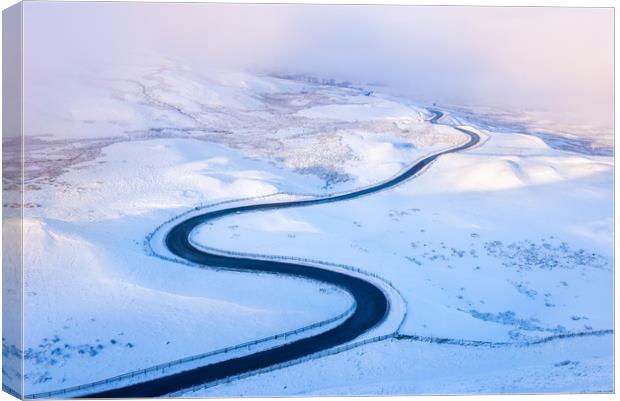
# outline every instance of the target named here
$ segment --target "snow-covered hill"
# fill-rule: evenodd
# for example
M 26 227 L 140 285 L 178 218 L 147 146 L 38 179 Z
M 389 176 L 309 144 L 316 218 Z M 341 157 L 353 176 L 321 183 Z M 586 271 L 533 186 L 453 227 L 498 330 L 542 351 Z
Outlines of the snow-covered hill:
M 360 187 L 391 177 L 423 155 L 461 143 L 465 135 L 451 127 L 428 124 L 429 112 L 399 98 L 347 84 L 242 72 L 197 71 L 178 62 L 155 60 L 82 77 L 66 77 L 39 85 L 26 105 L 26 164 L 24 281 L 26 394 L 68 387 L 289 330 L 338 315 L 350 307 L 350 296 L 334 288 L 297 279 L 199 269 L 154 257 L 143 241 L 162 223 L 200 204 L 286 192 L 318 195 Z M 208 245 L 228 249 L 299 256 L 350 264 L 374 272 L 394 282 L 410 305 L 402 335 L 522 343 L 553 335 L 609 329 L 612 323 L 612 158 L 555 150 L 536 137 L 488 131 L 483 144 L 475 150 L 440 158 L 425 174 L 390 191 L 339 204 L 231 217 L 197 231 L 194 237 Z M 311 382 L 300 390 L 294 369 L 268 375 L 290 382 L 289 390 L 255 385 L 264 376 L 207 391 L 208 396 L 237 393 L 244 395 L 365 391 L 369 371 L 384 393 L 437 391 L 408 376 L 408 364 L 416 364 L 416 353 L 444 355 L 434 368 L 443 371 L 452 354 L 460 361 L 478 357 L 481 365 L 502 365 L 510 350 L 500 354 L 431 344 L 397 340 L 362 348 L 305 365 Z M 580 362 L 581 382 L 562 370 L 555 376 L 562 389 L 608 391 L 611 381 L 611 351 L 605 339 L 596 345 L 597 369 L 586 349 L 593 340 L 571 339 L 570 367 Z M 536 357 L 536 348 L 518 349 L 525 355 L 496 382 L 516 380 Z M 333 371 L 334 361 L 370 365 L 361 372 L 349 368 L 346 383 L 321 380 Z M 410 384 L 394 386 L 381 373 L 383 364 L 398 364 Z M 384 359 L 363 355 L 388 346 Z M 518 391 L 546 391 L 534 382 Z M 455 387 L 455 391 L 480 391 L 469 387 Z

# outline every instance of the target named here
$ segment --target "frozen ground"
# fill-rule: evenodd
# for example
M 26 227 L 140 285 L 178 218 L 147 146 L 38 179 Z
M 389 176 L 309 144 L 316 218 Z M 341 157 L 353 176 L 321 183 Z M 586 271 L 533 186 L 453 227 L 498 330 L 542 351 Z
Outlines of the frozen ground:
M 460 143 L 464 136 L 452 128 L 427 124 L 428 112 L 398 99 L 336 82 L 321 83 L 239 73 L 195 72 L 174 62 L 115 70 L 89 82 L 70 81 L 61 87 L 41 85 L 39 103 L 28 105 L 25 213 L 25 346 L 26 394 L 69 387 L 296 328 L 338 315 L 349 307 L 350 297 L 335 289 L 301 280 L 196 269 L 149 255 L 143 239 L 159 224 L 199 204 L 285 192 L 324 194 L 363 186 L 391 176 L 424 154 Z M 478 149 L 441 158 L 425 174 L 390 191 L 339 204 L 231 217 L 202 228 L 194 237 L 208 245 L 233 250 L 309 257 L 361 267 L 393 281 L 409 303 L 409 314 L 400 334 L 466 341 L 517 342 L 525 347 L 494 349 L 418 342 L 410 339 L 391 340 L 206 391 L 209 396 L 356 393 L 428 393 L 518 391 L 607 391 L 611 390 L 611 335 L 566 339 L 528 347 L 529 342 L 550 336 L 612 329 L 612 158 L 552 149 L 537 137 L 487 132 L 489 140 Z M 453 387 L 438 387 L 443 381 L 431 379 L 433 372 L 452 378 Z M 11 346 L 3 342 L 5 353 L 15 355 Z M 471 385 L 488 376 L 488 385 Z M 562 358 L 557 349 L 570 349 Z M 348 375 L 332 375 L 335 369 Z

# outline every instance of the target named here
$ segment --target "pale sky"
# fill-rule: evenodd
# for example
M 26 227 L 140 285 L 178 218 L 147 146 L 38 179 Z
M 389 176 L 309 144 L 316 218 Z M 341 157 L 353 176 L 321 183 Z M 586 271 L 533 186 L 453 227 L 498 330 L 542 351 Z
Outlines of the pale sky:
M 53 78 L 58 71 L 112 66 L 116 63 L 137 62 L 144 52 L 182 59 L 197 67 L 268 70 L 304 73 L 352 81 L 384 83 L 395 92 L 406 94 L 415 99 L 523 110 L 543 109 L 553 112 L 559 122 L 575 122 L 612 128 L 613 121 L 613 10 L 609 8 L 547 8 L 379 6 L 253 5 L 178 3 L 48 3 L 26 2 L 24 6 L 26 76 L 42 82 Z

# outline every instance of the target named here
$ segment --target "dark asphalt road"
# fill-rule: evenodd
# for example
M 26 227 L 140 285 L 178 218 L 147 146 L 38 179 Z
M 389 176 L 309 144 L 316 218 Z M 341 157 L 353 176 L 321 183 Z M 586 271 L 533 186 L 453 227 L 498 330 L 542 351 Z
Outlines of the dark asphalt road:
M 375 326 L 387 316 L 389 309 L 389 304 L 385 294 L 373 284 L 361 278 L 317 267 L 300 264 L 217 255 L 200 250 L 190 244 L 189 236 L 193 229 L 206 222 L 234 214 L 295 207 L 301 207 L 335 202 L 352 199 L 390 188 L 410 178 L 443 154 L 461 151 L 477 144 L 480 139 L 478 135 L 465 129 L 455 128 L 470 136 L 470 140 L 461 146 L 426 157 L 395 178 L 357 191 L 328 197 L 306 200 L 249 205 L 208 212 L 188 219 L 173 227 L 167 235 L 165 241 L 169 250 L 177 256 L 200 265 L 218 268 L 270 273 L 301 277 L 333 285 L 348 291 L 356 299 L 357 307 L 354 313 L 341 324 L 325 332 L 246 356 L 234 358 L 124 387 L 88 395 L 83 398 L 150 397 L 160 396 L 223 378 L 270 366 L 331 348 L 353 340 Z M 436 124 L 443 114 L 441 111 L 431 110 L 434 115 L 430 122 Z

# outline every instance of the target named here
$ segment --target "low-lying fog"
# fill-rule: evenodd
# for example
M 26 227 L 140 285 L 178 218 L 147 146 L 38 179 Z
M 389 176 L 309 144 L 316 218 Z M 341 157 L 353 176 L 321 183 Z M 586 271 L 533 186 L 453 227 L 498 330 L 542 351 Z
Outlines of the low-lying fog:
M 90 74 L 140 62 L 145 54 L 182 60 L 194 69 L 218 68 L 301 73 L 356 82 L 381 84 L 394 94 L 403 94 L 419 102 L 506 110 L 510 113 L 538 112 L 550 127 L 570 127 L 567 132 L 611 141 L 613 130 L 613 10 L 609 8 L 481 7 L 262 5 L 169 3 L 32 3 L 24 3 L 24 47 L 26 109 L 62 108 L 54 96 L 62 87 L 63 77 L 87 79 Z

